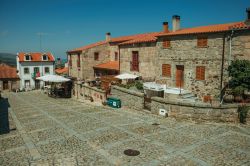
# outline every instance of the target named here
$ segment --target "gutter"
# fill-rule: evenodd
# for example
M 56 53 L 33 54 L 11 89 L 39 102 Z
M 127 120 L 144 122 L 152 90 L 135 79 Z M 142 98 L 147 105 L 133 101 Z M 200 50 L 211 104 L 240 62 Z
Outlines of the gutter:
M 225 41 L 226 33 L 224 33 L 223 38 L 223 42 L 222 55 L 221 70 L 220 86 L 220 104 L 222 102 L 223 98 L 223 93 L 222 92 L 223 88 L 222 84 L 223 86 L 223 77 L 224 71 L 223 73 L 224 68 L 224 64 L 225 54 Z

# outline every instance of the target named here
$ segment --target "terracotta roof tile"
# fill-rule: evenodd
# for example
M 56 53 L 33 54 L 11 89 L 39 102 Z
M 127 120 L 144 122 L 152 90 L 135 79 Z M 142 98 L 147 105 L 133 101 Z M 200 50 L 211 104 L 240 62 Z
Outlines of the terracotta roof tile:
M 235 23 L 219 24 L 215 25 L 203 26 L 191 28 L 187 28 L 178 30 L 174 32 L 163 33 L 157 36 L 168 36 L 179 35 L 192 34 L 205 33 L 222 32 L 231 30 L 232 28 L 236 26 L 237 27 L 245 27 L 245 23 L 241 22 L 237 22 Z
M 78 48 L 68 51 L 66 52 L 71 53 L 80 52 L 84 50 L 85 50 L 98 46 L 103 45 L 107 43 L 106 41 L 102 41 L 95 43 L 85 46 Z
M 5 64 L 0 64 L 0 79 L 7 78 L 19 78 L 17 74 L 17 71 L 15 67 L 12 67 Z
M 219 32 L 228 31 L 232 29 L 247 29 L 249 28 L 249 24 L 248 26 L 243 22 L 234 22 L 236 23 L 219 24 L 215 25 L 203 26 L 191 28 L 187 28 L 183 29 L 173 32 L 169 31 L 168 33 L 159 32 L 155 32 L 142 34 L 138 34 L 134 35 L 111 38 L 112 39 L 108 42 L 117 42 L 121 44 L 119 45 L 131 44 L 135 43 L 152 42 L 156 41 L 158 36 L 165 36 L 182 35 L 189 34 L 208 33 Z M 95 43 L 85 46 L 68 51 L 68 53 L 71 53 L 80 52 L 84 50 L 108 43 L 107 41 L 102 41 Z
M 27 53 L 22 52 L 18 53 L 19 60 L 20 62 L 24 62 L 25 61 L 24 58 L 25 60 L 25 55 L 30 55 L 31 57 L 31 61 L 34 62 L 40 62 L 42 61 L 42 57 L 43 55 L 47 55 L 48 57 L 48 61 L 55 61 L 55 60 L 52 54 L 48 52 L 49 53 L 42 53 L 38 52 L 28 53 Z
M 149 33 L 138 36 L 131 40 L 126 41 L 120 44 L 120 45 L 133 44 L 138 43 L 151 42 L 155 42 L 157 39 L 157 37 L 155 37 L 163 32 L 155 32 L 153 33 Z
M 65 68 L 57 69 L 54 71 L 58 74 L 68 74 L 68 67 L 63 67 Z
M 95 68 L 102 69 L 115 70 L 119 70 L 119 62 L 117 61 L 109 61 L 109 62 L 96 65 L 96 66 L 93 67 Z

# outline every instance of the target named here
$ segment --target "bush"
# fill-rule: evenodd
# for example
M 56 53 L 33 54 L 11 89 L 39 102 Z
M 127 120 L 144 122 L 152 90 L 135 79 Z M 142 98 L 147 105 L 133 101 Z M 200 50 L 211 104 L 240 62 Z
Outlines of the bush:
M 246 60 L 235 60 L 237 61 L 233 61 L 231 65 L 230 65 L 228 69 L 229 73 L 229 76 L 232 77 L 230 81 L 229 80 L 229 85 L 232 89 L 236 89 L 234 88 L 241 86 L 240 88 L 242 89 L 242 88 L 246 89 L 250 89 L 250 61 Z
M 238 115 L 240 122 L 241 123 L 245 124 L 246 123 L 246 119 L 248 112 L 250 109 L 250 107 L 248 107 L 244 105 L 242 107 L 241 105 L 238 109 Z

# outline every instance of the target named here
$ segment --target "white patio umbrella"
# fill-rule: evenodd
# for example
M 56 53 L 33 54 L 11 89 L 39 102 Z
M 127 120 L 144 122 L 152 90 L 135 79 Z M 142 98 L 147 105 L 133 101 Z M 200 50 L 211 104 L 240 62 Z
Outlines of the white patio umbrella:
M 125 73 L 115 76 L 117 78 L 123 80 L 132 79 L 136 79 L 138 76 L 139 78 L 139 76 L 127 73 Z
M 45 76 L 38 77 L 35 79 L 40 80 L 47 82 L 54 82 L 58 83 L 61 82 L 65 82 L 70 81 L 70 79 L 57 75 L 43 75 Z

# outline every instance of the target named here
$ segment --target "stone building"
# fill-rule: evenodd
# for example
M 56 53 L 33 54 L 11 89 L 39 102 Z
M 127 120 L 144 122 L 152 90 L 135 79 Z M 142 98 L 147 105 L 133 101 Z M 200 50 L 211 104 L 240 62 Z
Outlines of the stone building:
M 20 80 L 17 74 L 17 69 L 14 67 L 9 66 L 5 64 L 0 64 L 0 91 L 6 90 L 11 91 L 11 90 L 15 90 L 19 89 L 19 82 Z
M 156 73 L 162 73 L 157 77 L 157 81 L 165 84 L 169 87 L 178 87 L 189 90 L 200 98 L 205 100 L 219 95 L 220 93 L 227 84 L 229 79 L 227 69 L 231 61 L 235 59 L 249 59 L 250 56 L 249 51 L 250 32 L 248 22 L 241 22 L 225 24 L 205 26 L 185 29 L 180 29 L 180 16 L 173 16 L 173 30 L 159 35 L 156 47 L 157 47 L 157 60 L 160 67 L 158 68 Z
M 122 73 L 129 73 L 138 75 L 147 80 L 153 80 L 161 84 L 165 84 L 169 87 L 181 88 L 190 91 L 201 99 L 209 100 L 214 97 L 219 96 L 222 90 L 227 84 L 229 79 L 227 69 L 233 59 L 246 59 L 250 60 L 250 26 L 249 9 L 247 9 L 247 20 L 239 22 L 188 28 L 181 28 L 180 23 L 180 16 L 175 15 L 172 19 L 172 29 L 170 30 L 168 26 L 168 22 L 163 22 L 163 31 L 121 37 L 115 38 L 111 38 L 110 33 L 107 33 L 106 40 L 76 49 L 67 52 L 70 65 L 69 75 L 81 79 L 92 79 L 98 75 Z

